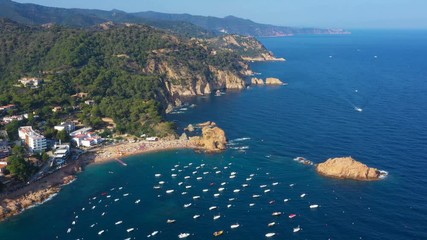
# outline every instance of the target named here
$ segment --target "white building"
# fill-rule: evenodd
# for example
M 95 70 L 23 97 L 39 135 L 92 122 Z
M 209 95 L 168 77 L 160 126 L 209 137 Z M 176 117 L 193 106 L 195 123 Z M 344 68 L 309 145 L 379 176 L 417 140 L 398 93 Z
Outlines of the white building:
M 55 161 L 59 164 L 61 164 L 65 162 L 69 157 L 71 152 L 70 151 L 70 145 L 66 144 L 61 144 L 63 145 L 56 145 L 54 146 L 54 150 L 53 152 Z
M 90 132 L 82 134 L 74 135 L 72 139 L 76 144 L 78 147 L 81 146 L 88 147 L 96 145 L 102 142 L 103 140 L 102 138 L 95 133 L 91 132 Z
M 31 152 L 41 152 L 47 148 L 47 144 L 46 139 L 44 136 L 37 132 L 33 130 L 31 126 L 23 126 L 18 129 L 18 133 L 20 138 L 24 141 L 26 146 L 28 147 Z
M 73 122 L 69 121 L 70 122 L 62 122 L 60 125 L 54 126 L 54 129 L 58 131 L 64 131 L 64 130 L 68 133 L 70 133 L 75 130 L 75 124 Z

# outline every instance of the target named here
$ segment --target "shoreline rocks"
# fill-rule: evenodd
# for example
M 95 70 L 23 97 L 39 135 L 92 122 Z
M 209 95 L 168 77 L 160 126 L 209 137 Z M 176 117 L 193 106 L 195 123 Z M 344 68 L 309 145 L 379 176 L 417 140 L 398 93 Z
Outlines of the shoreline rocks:
M 337 158 L 331 158 L 324 162 L 317 165 L 316 170 L 318 173 L 324 176 L 329 177 L 344 179 L 362 180 L 365 181 L 379 180 L 382 176 L 381 171 L 375 168 L 368 167 L 368 166 L 362 163 L 357 161 L 351 157 L 341 157 Z
M 265 83 L 267 85 L 285 85 L 280 79 L 276 78 L 275 78 L 269 77 L 271 78 L 266 78 Z

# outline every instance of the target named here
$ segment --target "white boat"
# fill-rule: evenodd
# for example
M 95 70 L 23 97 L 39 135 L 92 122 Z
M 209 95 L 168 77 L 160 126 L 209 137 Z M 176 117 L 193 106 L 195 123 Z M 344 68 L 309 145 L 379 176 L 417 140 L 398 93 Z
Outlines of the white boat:
M 231 208 L 232 204 L 228 204 L 227 207 L 227 208 Z
M 214 196 L 215 197 L 219 197 L 221 195 L 219 193 L 215 193 Z
M 279 212 L 274 212 L 273 211 L 272 216 L 279 216 L 283 213 Z
M 236 199 L 234 198 L 229 198 L 229 201 L 234 201 Z
M 191 206 L 193 204 L 191 203 L 187 203 L 189 204 L 184 204 L 184 208 L 187 208 Z
M 287 202 L 291 199 L 284 199 L 284 202 Z
M 261 196 L 256 194 L 255 194 L 251 197 L 255 198 L 259 198 Z
M 295 184 L 293 183 L 288 185 L 291 186 L 289 187 L 293 187 Z
M 266 185 L 260 185 L 260 188 L 264 188 L 268 186 Z
M 193 175 L 197 174 L 197 171 L 193 171 L 192 173 Z
M 163 181 L 159 181 L 160 186 L 161 185 L 165 184 L 165 182 Z
M 227 183 L 226 182 L 222 182 L 221 185 L 222 186 L 226 185 Z
M 179 182 L 178 184 L 180 187 L 183 183 L 184 182 Z
M 175 178 L 176 176 L 177 178 L 177 174 L 171 174 L 171 177 Z
M 252 177 L 256 175 L 255 174 L 251 174 L 248 176 Z
M 264 235 L 268 238 L 272 237 L 276 235 L 276 233 L 268 233 Z
M 177 236 L 181 239 L 186 238 L 191 235 L 188 233 L 181 233 Z
M 153 189 L 160 189 L 162 187 L 160 186 L 154 186 Z M 107 195 L 107 197 L 108 197 L 108 196 Z
M 299 196 L 302 198 L 303 198 L 307 195 L 304 193 Z
M 200 196 L 193 196 L 193 198 L 194 200 L 199 199 L 200 199 Z
M 354 107 L 355 110 L 359 112 L 362 112 L 363 110 L 363 109 L 358 107 Z
M 196 219 L 200 217 L 200 215 L 195 215 L 194 214 L 193 219 Z
M 234 172 L 231 172 L 230 175 L 236 175 L 238 173 Z
M 272 227 L 276 225 L 276 222 L 272 222 L 268 224 L 268 227 Z
M 250 185 L 246 184 L 242 184 L 242 187 L 248 187 Z
M 135 201 L 135 205 L 136 204 L 140 203 L 141 200 L 139 199 Z
M 153 231 L 151 234 L 151 236 L 154 236 L 158 234 L 160 232 L 158 231 Z
M 131 228 L 127 229 L 127 232 L 131 232 L 134 231 L 134 228 Z
M 161 177 L 161 175 L 162 174 L 159 173 L 155 174 L 155 177 Z
M 188 176 L 185 176 L 184 179 L 190 179 L 192 177 Z
M 212 206 L 208 209 L 211 211 L 217 209 L 217 206 Z
M 98 232 L 98 235 L 102 235 L 104 232 L 104 230 L 102 230 Z
M 251 178 L 246 178 L 246 181 L 251 181 L 253 179 Z
M 232 229 L 238 228 L 240 225 L 237 223 L 232 225 L 229 227 Z
M 189 185 L 184 187 L 187 189 L 189 189 L 193 186 Z
M 116 202 L 120 200 L 117 198 L 113 200 Z
M 175 191 L 173 190 L 167 190 L 166 193 L 169 194 L 173 193 Z
M 224 191 L 225 188 L 221 187 L 222 188 L 218 188 L 219 193 L 220 192 Z
M 255 206 L 255 203 L 250 203 L 249 206 L 251 207 Z
M 236 189 L 232 191 L 235 193 L 239 193 L 240 191 L 240 189 Z
M 76 222 L 74 221 L 72 221 L 72 225 L 75 225 Z
M 204 189 L 201 191 L 206 192 L 210 191 L 208 190 L 210 189 Z
M 273 185 L 271 186 L 275 186 L 279 184 L 278 182 L 275 182 L 271 184 Z
M 182 192 L 181 195 L 186 195 L 188 193 L 186 192 Z
M 68 228 L 67 233 L 70 233 L 71 232 L 71 228 Z
M 230 179 L 234 179 L 236 176 L 237 175 L 233 175 L 229 176 Z
M 267 189 L 263 191 L 265 192 L 263 193 L 267 193 L 271 191 L 270 189 Z
M 300 231 L 301 230 L 303 229 L 301 228 L 300 227 L 299 225 L 298 227 L 294 228 L 293 229 L 294 234 L 295 233 Z
M 213 220 L 216 220 L 220 218 L 222 216 L 220 215 L 215 215 L 213 218 Z
M 177 221 L 173 219 L 168 219 L 167 222 L 169 224 L 174 223 Z
M 222 172 L 218 170 L 218 171 L 215 172 L 216 174 L 220 174 Z
M 312 209 L 317 208 L 320 206 L 316 204 L 314 204 L 310 205 L 311 210 Z
M 203 172 L 203 175 L 205 175 L 209 174 L 209 172 Z
M 204 179 L 202 178 L 204 177 L 198 177 L 195 179 L 200 180 Z
M 114 224 L 117 225 L 122 224 L 123 221 L 118 221 Z

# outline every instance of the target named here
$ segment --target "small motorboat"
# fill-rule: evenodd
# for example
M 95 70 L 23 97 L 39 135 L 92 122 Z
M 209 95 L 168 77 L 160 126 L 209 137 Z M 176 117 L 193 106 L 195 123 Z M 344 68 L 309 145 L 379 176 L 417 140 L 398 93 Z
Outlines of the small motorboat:
M 276 233 L 268 233 L 264 235 L 268 238 L 272 237 L 276 235 Z
M 187 203 L 189 204 L 184 204 L 184 208 L 187 208 L 191 206 L 193 204 L 191 203 Z
M 160 186 L 161 185 L 165 184 L 165 182 L 163 181 L 159 181 Z
M 213 220 L 216 220 L 220 218 L 222 216 L 220 215 L 215 215 L 213 218 Z
M 240 189 L 236 189 L 232 191 L 235 193 L 239 193 L 240 191 Z
M 319 205 L 315 204 L 311 205 L 310 204 L 310 209 L 314 209 L 319 207 Z
M 174 219 L 168 219 L 167 222 L 169 224 L 174 223 L 177 221 Z
M 302 198 L 303 198 L 307 195 L 304 193 L 299 196 Z
M 186 238 L 191 235 L 188 233 L 181 233 L 177 236 L 181 239 Z
M 233 175 L 229 176 L 230 179 L 232 179 L 236 177 L 236 175 Z
M 295 233 L 301 231 L 302 229 L 302 227 L 301 229 L 299 225 L 298 227 L 294 228 L 293 229 L 294 234 Z
M 246 184 L 242 184 L 242 187 L 248 187 L 250 185 Z
M 197 219 L 201 216 L 199 215 L 195 215 L 194 214 L 193 219 Z
M 227 207 L 227 208 L 231 208 L 232 204 L 228 204 Z
M 225 190 L 225 188 L 221 187 L 222 188 L 218 188 L 219 193 L 220 192 Z
M 249 206 L 251 207 L 255 206 L 255 203 L 250 203 Z
M 184 187 L 187 189 L 189 189 L 193 186 L 189 185 Z
M 135 201 L 135 205 L 136 204 L 140 203 L 141 200 L 139 199 Z
M 221 195 L 219 193 L 215 193 L 214 196 L 215 197 L 219 197 Z
M 297 214 L 290 214 L 289 217 L 291 219 L 297 216 L 295 215 Z
M 127 232 L 131 232 L 134 231 L 134 228 L 131 228 L 127 229 Z
M 283 213 L 279 212 L 274 212 L 273 211 L 272 216 L 279 216 Z
M 161 177 L 161 175 L 162 174 L 159 173 L 155 174 L 155 177 Z
M 175 191 L 173 190 L 167 190 L 166 193 L 169 194 L 173 193 Z
M 208 189 L 203 189 L 203 192 L 208 192 L 210 190 Z
M 209 209 L 210 211 L 218 209 L 217 208 L 217 206 L 211 206 Z
M 291 199 L 284 199 L 284 202 L 287 202 Z
M 265 192 L 263 193 L 267 193 L 271 191 L 270 189 L 267 189 L 263 191 Z
M 200 199 L 200 196 L 193 196 L 194 201 L 195 200 Z
M 98 232 L 98 235 L 102 235 L 104 232 L 104 230 L 102 230 Z
M 217 231 L 212 234 L 216 237 L 221 235 L 225 232 L 222 230 L 218 231 Z
M 118 221 L 114 224 L 117 225 L 122 224 L 123 221 Z
M 240 225 L 237 223 L 232 225 L 229 227 L 232 229 L 238 228 Z
M 261 196 L 256 194 L 255 194 L 251 197 L 255 198 L 259 198 Z
M 268 224 L 268 227 L 272 227 L 276 225 L 276 222 L 272 222 Z
M 271 184 L 273 185 L 271 186 L 275 186 L 279 184 L 278 182 L 275 182 Z
M 264 188 L 268 186 L 266 185 L 260 185 L 260 188 Z

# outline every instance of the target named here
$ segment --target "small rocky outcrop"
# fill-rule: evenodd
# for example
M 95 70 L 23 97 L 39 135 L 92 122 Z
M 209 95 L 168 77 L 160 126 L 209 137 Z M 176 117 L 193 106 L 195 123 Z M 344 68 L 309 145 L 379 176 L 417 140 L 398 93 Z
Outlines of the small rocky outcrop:
M 281 79 L 275 78 L 269 77 L 271 78 L 267 78 L 265 81 L 265 84 L 268 85 L 285 85 L 285 83 L 280 80 Z
M 188 137 L 186 133 L 185 132 L 183 133 L 182 134 L 179 138 L 179 140 L 188 140 Z
M 195 129 L 193 125 L 191 124 L 189 124 L 184 130 L 186 131 L 193 132 Z
M 362 163 L 357 161 L 351 157 L 341 157 L 339 158 L 331 158 L 324 162 L 317 165 L 316 169 L 318 173 L 325 176 L 330 177 L 345 179 L 363 180 L 367 181 L 372 180 L 376 180 L 380 179 L 381 173 L 377 168 L 371 168 L 366 165 Z
M 207 152 L 217 152 L 225 150 L 226 148 L 227 141 L 225 133 L 221 128 L 217 127 L 215 123 L 211 122 L 207 122 L 202 124 L 198 125 L 200 126 L 204 126 L 202 128 L 202 135 L 193 137 L 190 138 L 190 142 L 198 148 L 199 148 Z
M 259 78 L 254 77 L 252 78 L 251 79 L 251 84 L 254 85 L 264 85 L 264 80 Z

